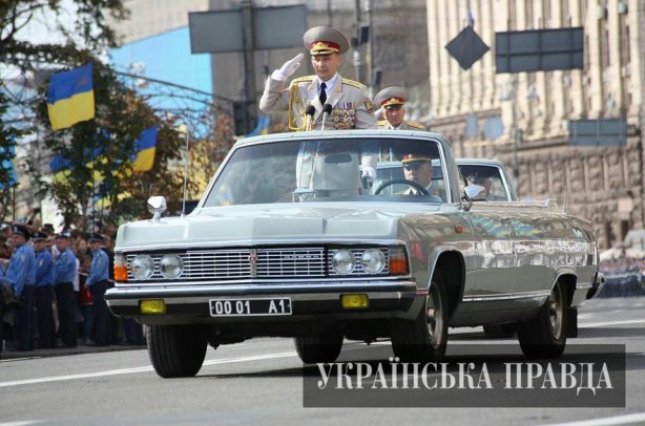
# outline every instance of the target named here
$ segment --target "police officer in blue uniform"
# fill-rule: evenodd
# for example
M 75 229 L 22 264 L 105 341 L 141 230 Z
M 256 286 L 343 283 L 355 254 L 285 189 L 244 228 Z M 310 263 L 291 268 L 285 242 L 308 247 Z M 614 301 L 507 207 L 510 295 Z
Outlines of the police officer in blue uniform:
M 77 334 L 75 318 L 76 308 L 76 294 L 73 286 L 73 282 L 77 274 L 77 266 L 76 257 L 70 246 L 71 233 L 68 231 L 63 231 L 56 235 L 55 243 L 60 253 L 56 261 L 54 268 L 54 288 L 57 302 L 59 325 L 59 333 L 61 337 L 63 345 L 67 347 L 75 347 L 77 344 Z
M 36 257 L 36 308 L 38 315 L 38 324 L 39 346 L 42 348 L 54 348 L 56 343 L 55 326 L 52 307 L 54 298 L 54 265 L 52 255 L 47 246 L 47 234 L 43 232 L 38 231 L 33 233 L 31 239 L 34 244 Z
M 27 243 L 30 237 L 30 232 L 26 226 L 14 223 L 11 227 L 11 243 L 14 248 L 14 252 L 11 258 L 5 275 L 1 278 L 2 284 L 11 288 L 14 299 L 18 301 L 14 314 L 14 328 L 17 333 L 17 350 L 34 350 L 34 332 L 33 328 L 34 316 L 33 312 L 35 303 L 35 258 L 34 251 Z
M 87 237 L 90 247 L 92 255 L 92 259 L 89 273 L 85 284 L 89 287 L 94 303 L 95 325 L 95 331 L 94 340 L 97 346 L 109 345 L 111 336 L 111 321 L 107 305 L 104 296 L 108 285 L 109 271 L 109 260 L 106 252 L 102 249 L 103 237 L 97 233 L 90 233 Z

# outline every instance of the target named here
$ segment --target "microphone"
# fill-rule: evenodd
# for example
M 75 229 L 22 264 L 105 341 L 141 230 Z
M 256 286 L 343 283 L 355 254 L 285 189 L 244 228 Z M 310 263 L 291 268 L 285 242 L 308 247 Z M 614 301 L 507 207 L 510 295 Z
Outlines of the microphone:
M 315 113 L 315 108 L 312 104 L 308 105 L 305 111 L 305 113 L 307 117 L 306 130 L 311 130 L 311 128 L 313 117 Z
M 332 109 L 332 108 L 331 104 L 327 103 L 323 106 L 323 116 L 322 121 L 321 130 L 324 130 L 325 128 L 325 120 L 327 116 L 331 113 Z

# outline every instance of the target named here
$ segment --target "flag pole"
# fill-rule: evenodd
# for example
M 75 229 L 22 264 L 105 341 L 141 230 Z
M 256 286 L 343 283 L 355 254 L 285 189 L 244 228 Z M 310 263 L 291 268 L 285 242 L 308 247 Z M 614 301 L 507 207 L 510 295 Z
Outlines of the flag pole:
M 183 131 L 185 134 L 185 156 L 184 171 L 183 194 L 182 210 L 181 217 L 185 216 L 186 207 L 187 189 L 187 185 L 189 165 L 189 130 L 187 124 L 182 124 L 180 127 L 180 131 Z

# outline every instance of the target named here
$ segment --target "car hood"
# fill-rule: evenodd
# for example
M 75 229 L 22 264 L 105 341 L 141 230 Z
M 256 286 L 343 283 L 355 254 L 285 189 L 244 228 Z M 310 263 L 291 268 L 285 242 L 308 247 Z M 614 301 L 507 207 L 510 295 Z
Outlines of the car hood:
M 242 206 L 201 209 L 185 217 L 168 217 L 157 220 L 147 220 L 127 223 L 119 228 L 116 244 L 117 250 L 121 251 L 130 248 L 141 248 L 153 246 L 160 249 L 167 247 L 199 247 L 238 244 L 242 245 L 289 241 L 300 242 L 333 240 L 378 239 L 388 239 L 397 238 L 401 226 L 400 219 L 406 216 L 433 213 L 439 207 L 425 204 L 395 205 L 375 205 L 371 203 L 354 207 L 340 206 L 331 206 L 327 203 L 317 205 L 312 203 L 305 205 L 284 204 L 284 207 L 274 205 L 264 208 L 260 206 Z

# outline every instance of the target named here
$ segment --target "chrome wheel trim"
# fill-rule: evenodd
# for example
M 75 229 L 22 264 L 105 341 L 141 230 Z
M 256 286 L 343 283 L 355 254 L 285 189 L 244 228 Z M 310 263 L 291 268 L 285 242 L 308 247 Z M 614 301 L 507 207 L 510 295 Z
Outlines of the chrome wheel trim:
M 556 286 L 550 294 L 547 302 L 549 307 L 549 324 L 552 335 L 556 340 L 560 339 L 562 335 L 563 307 L 562 293 L 560 290 L 559 286 Z
M 427 331 L 430 338 L 431 345 L 435 347 L 439 346 L 444 339 L 443 314 L 443 308 L 442 301 L 438 293 L 431 290 L 430 294 L 426 298 L 425 307 Z

